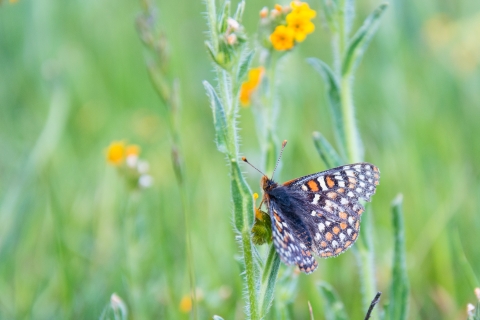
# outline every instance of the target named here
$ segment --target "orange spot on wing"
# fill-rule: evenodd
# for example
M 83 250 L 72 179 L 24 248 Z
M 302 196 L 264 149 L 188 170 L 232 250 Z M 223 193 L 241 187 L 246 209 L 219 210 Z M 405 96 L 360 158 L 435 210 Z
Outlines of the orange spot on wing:
M 325 238 L 329 241 L 331 241 L 333 237 L 332 233 L 328 232 L 325 234 Z
M 307 183 L 310 189 L 315 192 L 319 190 L 317 183 L 313 180 L 309 180 L 311 181 L 307 181 L 309 182 Z
M 357 213 L 359 216 L 365 211 L 363 209 L 359 209 Z
M 352 242 L 351 241 L 347 241 L 344 246 L 346 248 L 348 248 Z
M 344 193 L 345 191 L 345 189 L 344 188 L 340 188 L 336 191 L 339 193 Z
M 330 192 L 326 195 L 331 199 L 337 199 L 335 198 L 339 195 L 338 194 L 334 192 Z
M 338 234 L 340 230 L 339 228 L 335 226 L 333 229 L 333 232 L 336 234 Z
M 329 176 L 327 176 L 326 179 L 325 178 L 327 184 L 329 188 L 333 188 L 335 184 L 334 180 Z
M 339 214 L 340 218 L 346 220 L 348 216 L 346 212 L 339 212 Z
M 341 253 L 340 252 L 344 249 L 341 248 L 337 248 L 335 252 L 335 254 Z
M 352 237 L 353 240 L 357 240 L 356 239 L 358 235 L 357 233 L 354 233 Z
M 326 247 L 327 245 L 328 244 L 324 241 L 322 241 L 320 245 L 323 247 Z
M 360 221 L 358 220 L 357 220 L 355 225 L 355 229 L 358 230 L 359 228 Z
M 355 187 L 355 185 L 351 183 L 351 184 L 348 185 L 348 186 L 350 189 L 354 189 Z
M 342 229 L 346 229 L 347 227 L 347 223 L 344 222 L 340 223 L 341 230 Z
M 354 185 L 357 181 L 355 178 L 351 177 L 349 177 L 348 180 L 350 183 L 354 183 Z

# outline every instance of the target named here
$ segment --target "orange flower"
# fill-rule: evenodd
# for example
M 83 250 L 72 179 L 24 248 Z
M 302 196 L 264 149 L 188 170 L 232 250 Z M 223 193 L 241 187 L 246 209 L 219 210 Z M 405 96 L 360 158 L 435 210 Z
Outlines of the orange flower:
M 189 295 L 184 295 L 186 296 L 183 296 L 180 302 L 179 307 L 181 312 L 186 313 L 190 312 L 192 308 L 192 300 Z
M 107 162 L 111 164 L 116 166 L 121 164 L 124 160 L 125 156 L 125 143 L 122 141 L 113 141 L 108 147 L 106 152 L 107 154 L 106 159 L 107 157 Z
M 125 150 L 125 155 L 126 157 L 134 155 L 135 156 L 139 156 L 140 151 L 140 147 L 137 145 L 128 145 Z
M 289 50 L 289 49 L 293 48 L 294 44 L 295 35 L 295 31 L 292 29 L 282 25 L 276 27 L 274 31 L 270 36 L 270 40 L 274 48 L 275 49 L 279 51 Z
M 250 97 L 251 95 L 255 90 L 259 84 L 263 75 L 264 69 L 261 65 L 260 67 L 251 69 L 248 74 L 248 80 L 243 83 L 242 84 L 240 90 L 240 94 L 239 98 L 242 105 L 246 106 L 250 104 Z
M 293 30 L 295 39 L 297 42 L 301 42 L 305 40 L 306 36 L 311 33 L 315 30 L 315 26 L 306 15 L 301 14 L 292 12 L 286 16 L 287 27 Z
M 315 17 L 316 15 L 316 11 L 311 9 L 308 4 L 308 3 L 297 1 L 293 1 L 292 3 L 291 1 L 292 14 L 296 14 L 304 16 L 307 19 L 311 19 Z

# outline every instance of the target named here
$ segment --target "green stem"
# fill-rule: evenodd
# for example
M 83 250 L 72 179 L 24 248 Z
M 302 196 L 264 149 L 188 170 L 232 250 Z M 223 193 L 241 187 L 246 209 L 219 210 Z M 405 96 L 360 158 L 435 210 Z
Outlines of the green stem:
M 346 140 L 346 144 L 345 148 L 347 152 L 348 160 L 352 163 L 362 161 L 361 156 L 359 151 L 358 140 L 358 135 L 355 120 L 355 116 L 353 100 L 352 95 L 352 83 L 350 75 L 345 75 L 341 80 L 341 105 L 344 122 L 345 134 Z
M 362 223 L 362 232 L 361 239 L 358 241 L 356 253 L 357 261 L 360 266 L 360 275 L 362 287 L 362 297 L 363 309 L 367 310 L 370 302 L 377 292 L 376 287 L 373 240 L 372 237 L 372 231 L 371 211 L 370 210 L 364 215 Z M 346 144 L 344 147 L 347 153 L 348 162 L 352 163 L 362 161 L 362 155 L 360 151 L 360 140 L 355 121 L 355 112 L 352 91 L 352 76 L 348 73 L 344 73 L 339 66 L 336 71 L 337 75 L 340 80 L 341 89 L 340 100 L 344 125 Z M 341 62 L 345 54 L 348 37 L 346 27 L 346 0 L 339 1 L 337 46 L 338 50 L 336 58 L 336 62 L 341 66 Z M 377 318 L 378 316 L 378 311 L 374 310 Z

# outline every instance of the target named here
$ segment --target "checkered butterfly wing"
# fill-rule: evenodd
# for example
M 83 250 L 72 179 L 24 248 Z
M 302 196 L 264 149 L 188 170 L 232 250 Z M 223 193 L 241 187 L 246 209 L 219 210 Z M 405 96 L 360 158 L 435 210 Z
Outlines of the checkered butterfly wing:
M 292 198 L 302 198 L 302 205 L 295 210 L 295 216 L 299 221 L 296 225 L 301 230 L 296 230 L 296 234 L 308 233 L 302 237 L 304 245 L 310 250 L 321 257 L 330 257 L 339 255 L 351 246 L 357 239 L 360 226 L 360 219 L 364 209 L 359 199 L 370 201 L 371 196 L 375 193 L 379 181 L 380 175 L 378 168 L 369 163 L 358 163 L 342 166 L 289 181 L 282 185 L 287 188 Z
M 364 209 L 359 200 L 361 199 L 369 201 L 371 197 L 375 192 L 379 179 L 379 169 L 368 163 L 358 163 L 328 170 L 289 181 L 280 186 L 269 180 L 272 186 L 270 187 L 268 183 L 264 189 L 272 222 L 273 242 L 281 258 L 286 264 L 297 264 L 302 272 L 311 273 L 317 268 L 317 263 L 313 257 L 312 252 L 322 257 L 329 257 L 338 255 L 350 247 L 357 240 L 360 224 L 360 218 Z
M 290 265 L 296 264 L 304 273 L 310 273 L 314 271 L 318 265 L 311 253 L 311 241 L 308 233 L 305 228 L 302 228 L 302 222 L 293 220 L 291 216 L 283 213 L 278 205 L 273 200 L 269 204 L 269 212 L 272 223 L 272 232 L 274 245 L 283 262 Z

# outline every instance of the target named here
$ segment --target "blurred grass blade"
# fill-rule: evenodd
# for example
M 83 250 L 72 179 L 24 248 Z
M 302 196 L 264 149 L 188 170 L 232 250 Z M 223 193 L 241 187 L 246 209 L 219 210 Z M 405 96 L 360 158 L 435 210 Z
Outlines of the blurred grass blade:
M 310 301 L 308 301 L 309 315 L 310 313 L 310 320 L 314 320 L 314 316 L 312 307 L 310 303 Z
M 332 70 L 326 63 L 321 60 L 317 58 L 308 58 L 307 62 L 321 75 L 325 82 L 330 106 L 332 113 L 334 125 L 335 132 L 338 144 L 342 157 L 342 158 L 346 158 L 346 152 L 345 147 L 347 144 L 345 133 L 344 122 L 341 103 L 341 92 L 340 86 Z
M 453 241 L 452 239 L 453 251 L 456 256 L 456 260 L 461 268 L 462 274 L 467 280 L 469 285 L 473 288 L 480 286 L 480 283 L 475 273 L 474 269 L 468 260 L 464 250 L 458 230 L 452 235 Z
M 389 307 L 386 313 L 386 319 L 393 320 L 402 320 L 407 319 L 409 285 L 406 267 L 405 242 L 403 216 L 402 207 L 403 197 L 400 193 L 393 201 L 392 204 L 393 224 L 395 235 L 394 257 L 393 261 L 392 280 L 390 288 L 390 300 Z
M 213 318 L 213 320 L 225 320 L 223 318 L 217 315 L 214 315 Z
M 215 131 L 216 133 L 216 142 L 218 150 L 223 153 L 227 153 L 227 124 L 224 107 L 223 106 L 213 87 L 205 80 L 203 83 L 209 97 L 213 114 Z
M 323 137 L 320 132 L 313 132 L 313 140 L 317 151 L 325 164 L 327 168 L 333 168 L 341 165 L 344 163 L 336 151 L 331 145 L 326 138 Z
M 354 70 L 359 63 L 370 42 L 378 27 L 380 18 L 387 8 L 387 4 L 382 4 L 368 16 L 365 20 L 363 25 L 359 29 L 350 41 L 347 48 L 345 56 L 343 57 L 342 68 L 342 75 L 350 75 Z
M 237 83 L 240 84 L 244 79 L 249 69 L 250 65 L 255 53 L 255 51 L 250 51 L 247 55 L 242 61 L 239 68 L 237 78 Z
M 345 308 L 342 302 L 335 291 L 329 284 L 325 282 L 321 282 L 319 285 L 319 291 L 322 296 L 324 301 L 325 319 L 328 320 L 347 320 L 348 318 L 346 313 Z
M 261 286 L 261 291 L 260 296 L 262 300 L 261 311 L 261 315 L 267 315 L 269 308 L 271 307 L 274 296 L 275 289 L 275 285 L 277 277 L 280 264 L 280 259 L 278 254 L 273 244 L 270 247 L 269 254 L 263 270 Z

